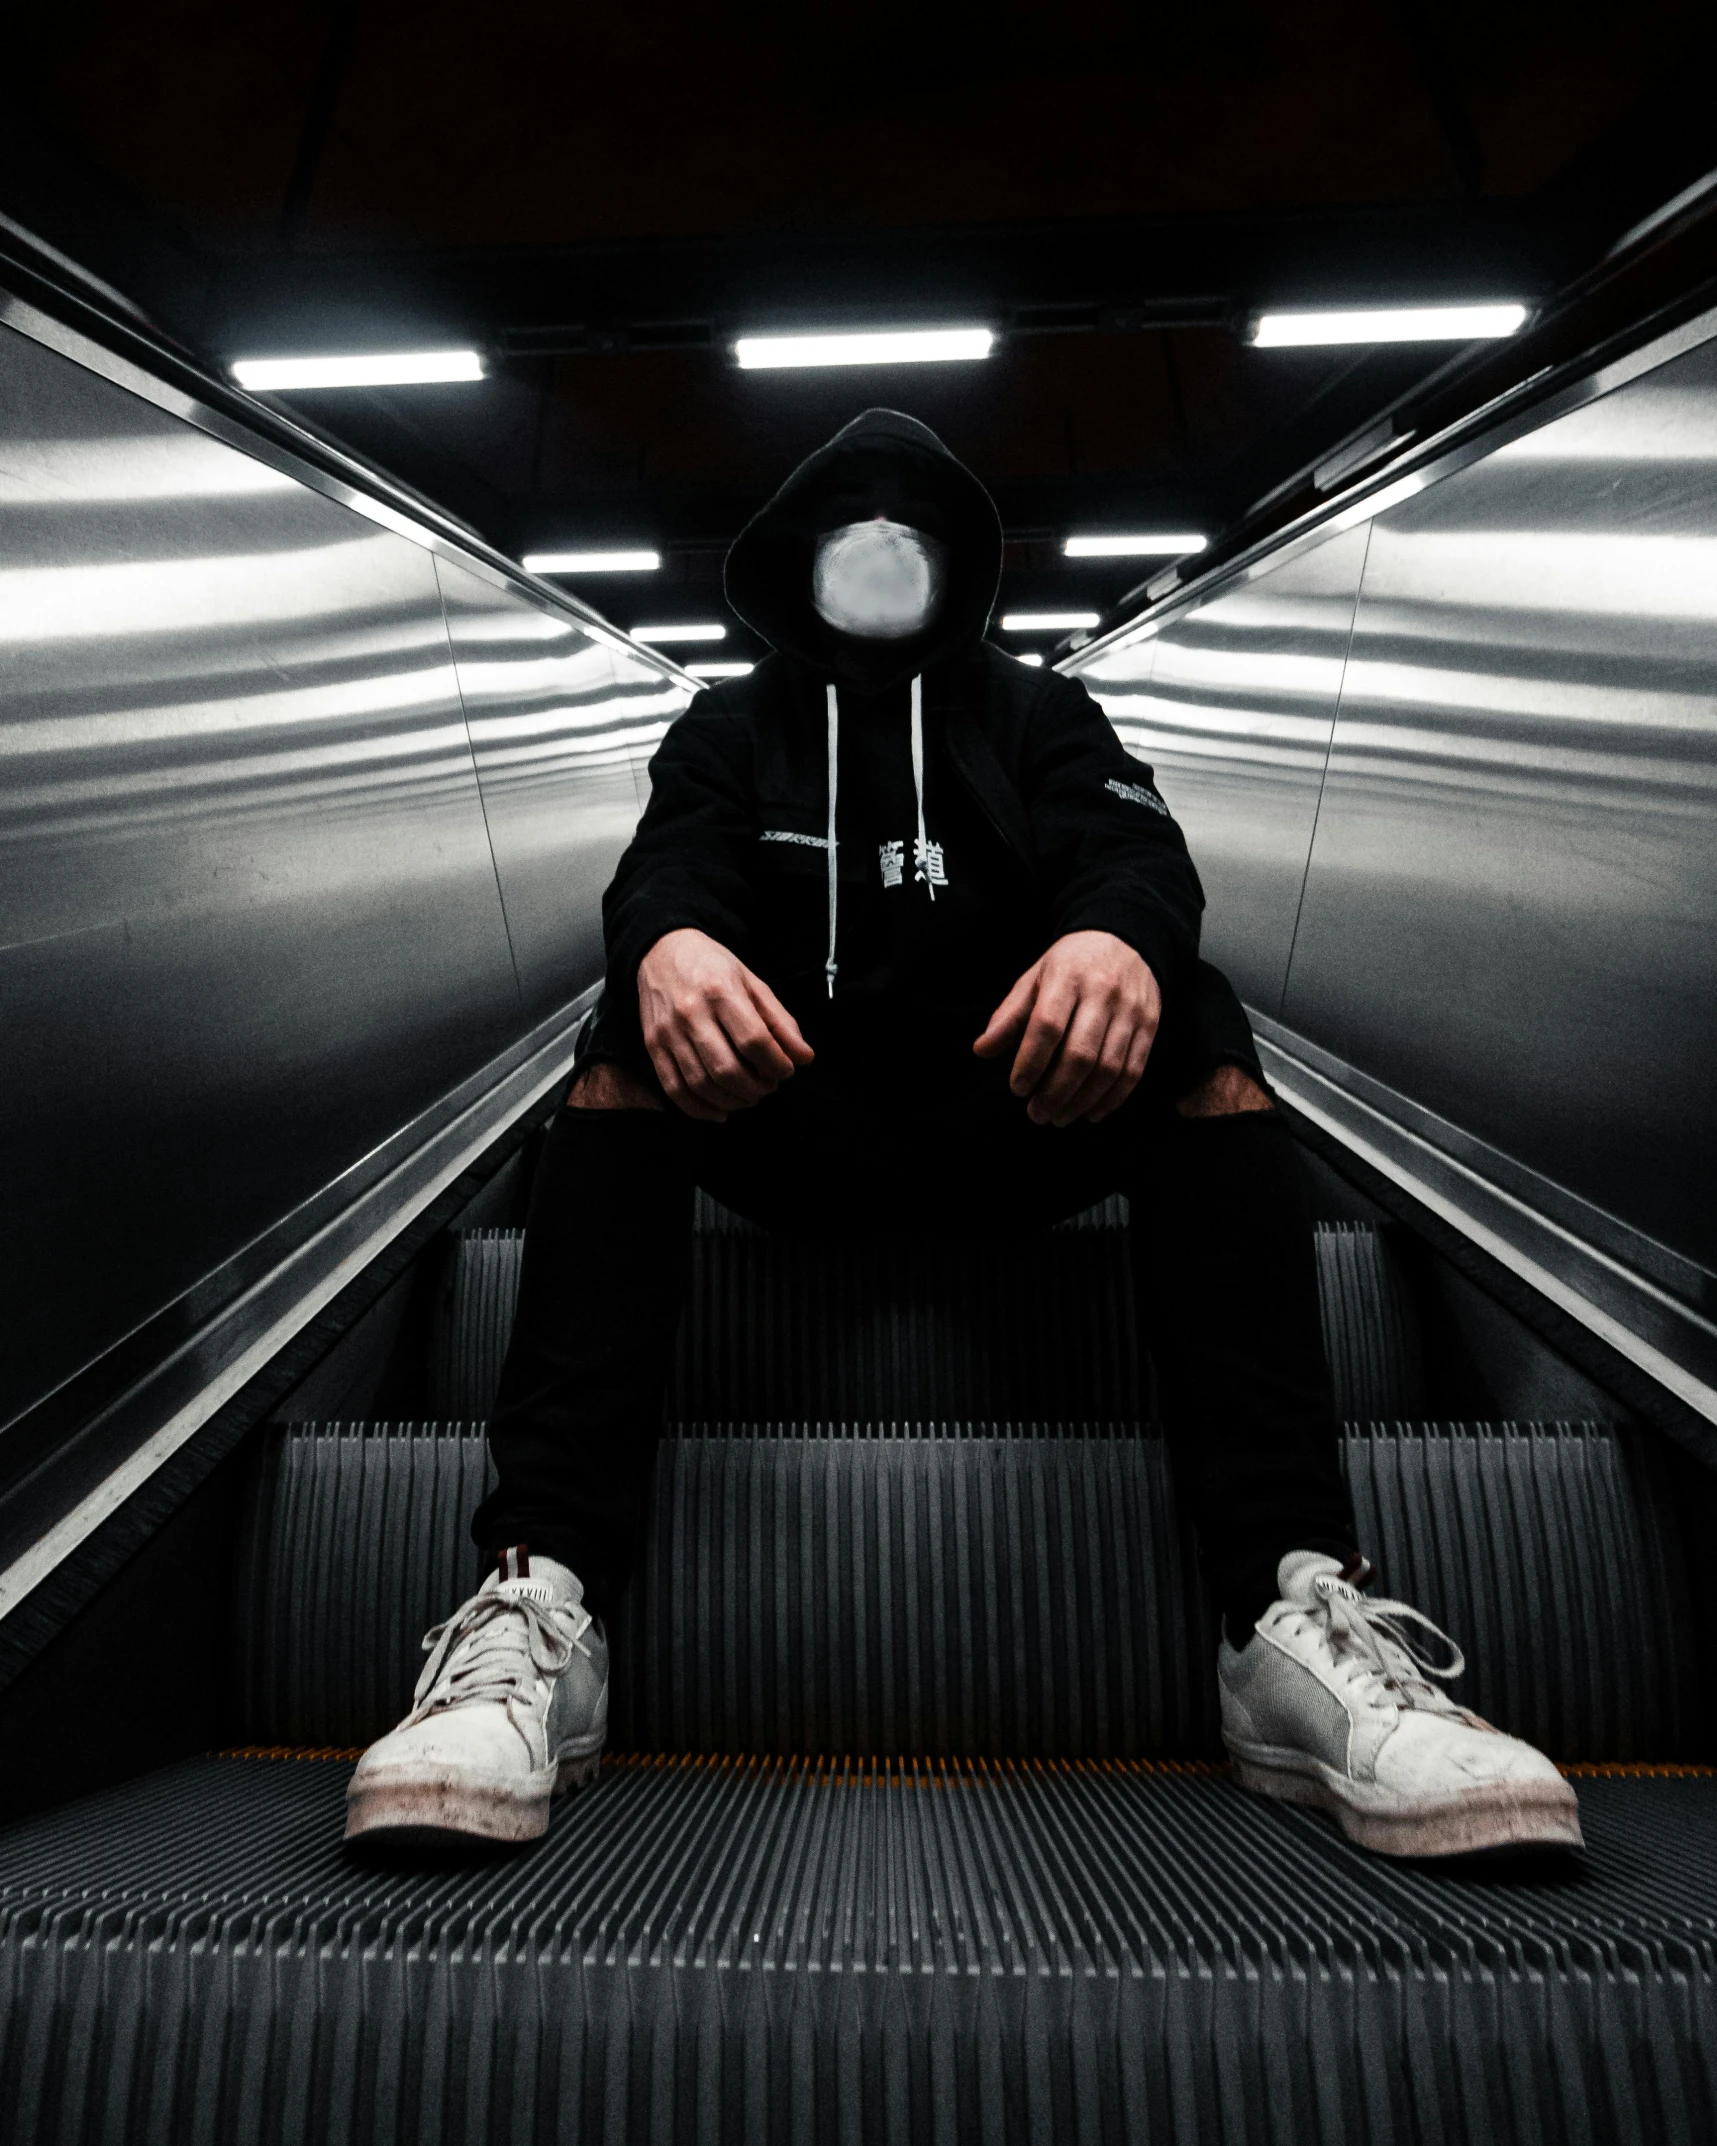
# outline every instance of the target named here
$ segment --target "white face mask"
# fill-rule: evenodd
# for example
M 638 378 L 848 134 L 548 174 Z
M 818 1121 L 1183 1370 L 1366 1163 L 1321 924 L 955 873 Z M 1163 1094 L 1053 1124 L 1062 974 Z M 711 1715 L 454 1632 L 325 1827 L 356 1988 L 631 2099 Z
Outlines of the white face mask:
M 823 536 L 817 544 L 813 575 L 813 601 L 818 614 L 836 630 L 862 639 L 894 640 L 914 634 L 928 624 L 940 604 L 944 582 L 942 545 L 909 526 L 879 518 L 846 525 Z

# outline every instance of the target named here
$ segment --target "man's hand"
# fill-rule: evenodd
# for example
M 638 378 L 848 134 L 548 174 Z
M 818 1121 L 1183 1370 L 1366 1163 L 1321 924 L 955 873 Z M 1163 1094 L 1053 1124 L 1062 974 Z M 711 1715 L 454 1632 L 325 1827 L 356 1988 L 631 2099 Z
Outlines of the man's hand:
M 715 939 L 695 929 L 683 928 L 665 934 L 650 948 L 638 970 L 638 995 L 644 1040 L 664 1092 L 677 1107 L 694 1119 L 721 1123 L 734 1111 L 760 1103 L 813 1054 L 792 1017 L 766 985 Z
M 1014 985 L 973 1046 L 979 1056 L 995 1057 L 1021 1037 L 1010 1077 L 1012 1093 L 1029 1100 L 1028 1115 L 1034 1123 L 1064 1126 L 1084 1117 L 1097 1123 L 1122 1105 L 1143 1075 L 1160 1018 L 1161 1004 L 1158 984 L 1146 962 L 1121 939 L 1103 931 L 1081 931 L 1061 937 Z

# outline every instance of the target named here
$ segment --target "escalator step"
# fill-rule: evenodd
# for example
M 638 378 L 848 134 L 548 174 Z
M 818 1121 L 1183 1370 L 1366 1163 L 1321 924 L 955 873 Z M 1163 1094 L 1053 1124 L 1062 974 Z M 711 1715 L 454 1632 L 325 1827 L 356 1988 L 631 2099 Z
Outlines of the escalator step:
M 700 1187 L 694 1195 L 694 1230 L 699 1233 L 762 1234 L 758 1227 L 724 1206 Z M 1129 1206 L 1125 1195 L 1116 1194 L 1054 1226 L 1055 1230 L 1125 1230 L 1129 1219 Z
M 614 1668 L 610 1737 L 617 1746 L 709 1751 L 834 1749 L 1088 1755 L 1207 1752 L 1217 1747 L 1207 1663 L 1214 1643 L 1154 1435 L 975 1430 L 964 1436 L 781 1435 L 776 1428 L 667 1438 L 659 1455 L 645 1564 L 612 1621 Z M 400 1716 L 421 1664 L 420 1638 L 477 1580 L 465 1526 L 489 1479 L 482 1434 L 443 1426 L 297 1426 L 269 1435 L 242 1533 L 231 1703 L 234 1736 L 247 1744 L 363 1744 Z
M 523 1232 L 488 1229 L 460 1232 L 453 1241 L 451 1270 L 432 1330 L 426 1401 L 431 1417 L 447 1422 L 484 1421 L 492 1411 L 515 1315 Z
M 643 1569 L 613 1619 L 615 1745 L 681 1751 L 859 1750 L 1062 1757 L 1198 1755 L 1215 1749 L 1210 1625 L 1176 1512 L 1160 1439 L 1133 1430 L 927 1426 L 899 1438 L 863 1430 L 712 1427 L 663 1442 Z M 1563 1759 L 1677 1757 L 1690 1748 L 1696 1719 L 1684 1584 L 1664 1521 L 1668 1492 L 1624 1436 L 1603 1426 L 1351 1428 L 1346 1463 L 1383 1591 L 1395 1586 L 1458 1637 L 1472 1665 L 1460 1697 Z M 417 1638 L 475 1583 L 463 1525 L 485 1482 L 481 1436 L 434 1429 L 295 1426 L 265 1444 L 242 1542 L 234 1676 L 235 1734 L 247 1743 L 361 1744 L 397 1719 L 417 1676 Z
M 975 1243 L 878 1239 L 806 1241 L 759 1235 L 707 1235 L 695 1244 L 689 1303 L 669 1387 L 668 1415 L 675 1420 L 1126 1420 L 1142 1414 L 1127 1246 L 1119 1233 L 1090 1230 Z
M 344 1764 L 213 1759 L 188 1763 L 13 1828 L 0 1842 L 0 2073 L 7 2081 L 9 2146 L 175 2146 L 187 2139 L 304 2146 L 331 2139 L 781 2141 L 1214 2140 L 1228 2146 L 1349 2137 L 1374 2146 L 1449 2146 L 1476 2139 L 1707 2141 L 1717 2133 L 1717 1780 L 1589 1779 L 1580 1783 L 1588 1854 L 1538 1872 L 1391 1864 L 1355 1851 L 1318 1815 L 1253 1800 L 1220 1775 L 1028 1765 L 963 1770 L 653 1763 L 609 1767 L 599 1785 L 559 1807 L 547 1841 L 523 1858 L 391 1864 L 340 1847 Z
M 251 1740 L 340 1745 L 366 1742 L 404 1713 L 422 1663 L 421 1635 L 469 1593 L 476 1580 L 468 1523 L 487 1486 L 489 1464 L 481 1429 L 452 1425 L 301 1426 L 266 1434 L 253 1468 L 240 1530 L 234 1593 L 236 1646 L 231 1702 L 239 1735 Z
M 1658 1443 L 1612 1427 L 1585 1424 L 1376 1427 L 1347 1439 L 1347 1469 L 1362 1541 L 1380 1569 L 1376 1592 L 1400 1595 L 1458 1636 L 1471 1667 L 1456 1689 L 1463 1703 L 1563 1759 L 1638 1760 L 1704 1750 L 1694 1622 L 1673 1496 Z
M 989 1425 L 952 1438 L 924 1425 L 914 1437 L 755 1434 L 678 1437 L 662 1449 L 647 1560 L 615 1619 L 611 1736 L 620 1748 L 1113 1756 L 1210 1753 L 1218 1748 L 1209 1665 L 1216 1638 L 1170 1489 L 1163 1441 L 1125 1428 L 1106 1436 L 1034 1428 L 998 1436 Z
M 808 1242 L 768 1237 L 699 1193 L 688 1312 L 672 1375 L 668 1413 L 677 1419 L 1131 1419 L 1144 1409 L 1122 1199 L 1113 1199 L 1043 1236 L 980 1244 L 866 1240 Z M 1409 1419 L 1422 1410 L 1424 1385 L 1407 1305 L 1383 1238 L 1369 1226 L 1321 1225 L 1316 1241 L 1324 1326 L 1340 1417 Z M 451 1284 L 432 1355 L 428 1407 L 443 1420 L 482 1420 L 493 1403 L 513 1316 L 522 1233 L 480 1230 L 458 1238 Z
M 1315 1238 L 1323 1332 L 1339 1417 L 1343 1420 L 1411 1420 L 1425 1413 L 1426 1389 L 1418 1327 L 1385 1233 L 1367 1224 L 1328 1223 L 1317 1226 Z

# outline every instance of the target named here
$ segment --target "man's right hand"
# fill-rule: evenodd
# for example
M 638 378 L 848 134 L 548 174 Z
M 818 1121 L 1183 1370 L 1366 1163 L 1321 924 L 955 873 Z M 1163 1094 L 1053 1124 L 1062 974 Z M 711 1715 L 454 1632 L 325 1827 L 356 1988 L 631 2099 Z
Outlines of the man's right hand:
M 813 1054 L 792 1017 L 767 986 L 716 940 L 693 928 L 666 933 L 650 949 L 637 970 L 642 1037 L 668 1100 L 694 1119 L 722 1123 L 732 1112 L 760 1103 Z

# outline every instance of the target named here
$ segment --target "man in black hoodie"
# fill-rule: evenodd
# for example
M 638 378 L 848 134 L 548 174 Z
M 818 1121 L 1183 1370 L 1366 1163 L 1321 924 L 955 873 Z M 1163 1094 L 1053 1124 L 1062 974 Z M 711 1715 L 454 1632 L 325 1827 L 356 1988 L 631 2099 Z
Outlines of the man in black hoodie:
M 1455 1708 L 1406 1637 L 1406 1605 L 1366 1603 L 1321 1341 L 1311 1238 L 1290 1134 L 1273 1108 L 1239 1002 L 1197 951 L 1202 889 L 1165 801 L 1078 683 L 1019 664 L 983 640 L 1000 575 L 1001 529 L 990 496 L 923 425 L 880 409 L 863 414 L 802 465 L 735 542 L 726 567 L 729 602 L 777 651 L 747 679 L 700 694 L 654 756 L 652 798 L 604 900 L 608 971 L 602 1011 L 533 1190 L 515 1332 L 489 1437 L 500 1481 L 473 1524 L 495 1571 L 439 1634 L 410 1716 L 364 1756 L 351 1785 L 349 1833 L 415 1829 L 526 1839 L 544 1829 L 551 1792 L 594 1771 L 606 1731 L 607 1649 L 601 1626 L 636 1558 L 687 1269 L 695 1186 L 770 1229 L 904 1233 L 1038 1228 L 1124 1190 L 1162 1416 L 1224 1617 L 1219 1666 L 1225 1735 L 1249 1786 L 1332 1809 L 1352 1836 L 1403 1854 L 1579 1835 L 1571 1792 L 1542 1757 Z

